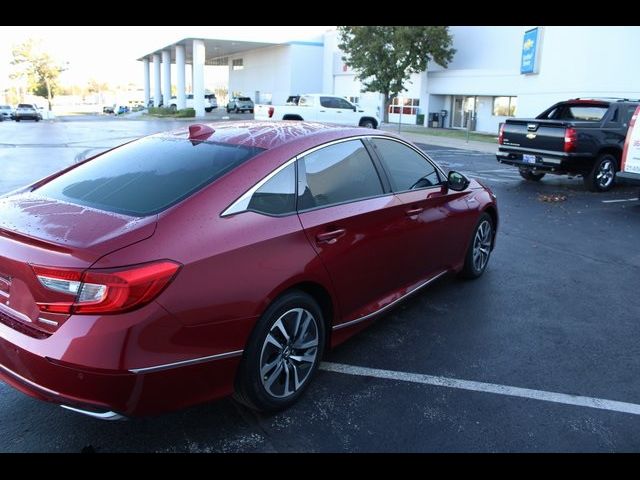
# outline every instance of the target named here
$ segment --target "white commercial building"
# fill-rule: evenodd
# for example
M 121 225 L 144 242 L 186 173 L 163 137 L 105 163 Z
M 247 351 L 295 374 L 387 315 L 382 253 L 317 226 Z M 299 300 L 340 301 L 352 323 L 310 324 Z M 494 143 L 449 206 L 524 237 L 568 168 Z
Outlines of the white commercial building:
M 497 132 L 499 123 L 509 116 L 533 117 L 557 101 L 571 98 L 607 97 L 640 98 L 640 64 L 634 61 L 640 41 L 640 27 L 520 26 L 454 26 L 450 28 L 456 54 L 446 69 L 431 62 L 427 71 L 413 75 L 403 91 L 390 107 L 389 121 L 415 124 L 419 113 L 425 116 L 425 126 L 442 126 L 450 128 L 467 128 L 483 132 Z M 227 40 L 186 39 L 143 56 L 146 79 L 150 79 L 149 60 L 158 61 L 154 77 L 157 92 L 163 88 L 160 79 L 160 59 L 175 61 L 175 48 L 186 48 L 186 62 L 193 62 L 193 45 L 202 46 L 201 62 L 213 65 L 229 65 L 229 92 L 251 96 L 258 103 L 283 103 L 289 95 L 319 92 L 340 95 L 366 106 L 382 107 L 381 94 L 363 93 L 354 72 L 343 63 L 336 31 L 329 31 L 320 39 L 282 43 L 235 42 Z M 148 80 L 145 84 L 147 93 L 151 91 Z M 184 63 L 175 66 L 184 72 Z M 193 68 L 194 79 L 199 69 Z

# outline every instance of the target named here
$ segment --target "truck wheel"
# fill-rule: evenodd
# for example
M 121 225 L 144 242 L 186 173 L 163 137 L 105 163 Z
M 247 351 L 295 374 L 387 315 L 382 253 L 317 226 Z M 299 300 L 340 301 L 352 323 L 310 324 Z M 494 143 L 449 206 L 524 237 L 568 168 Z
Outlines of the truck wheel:
M 526 180 L 531 181 L 540 181 L 545 175 L 545 173 L 535 173 L 529 169 L 525 168 L 520 168 L 519 171 L 521 177 Z
M 585 186 L 589 191 L 598 192 L 604 192 L 608 191 L 613 187 L 615 179 L 615 174 L 617 170 L 617 160 L 615 156 L 609 153 L 604 153 L 598 157 L 591 171 L 583 176 Z
M 369 119 L 362 119 L 359 124 L 360 127 L 374 129 L 376 128 L 376 124 L 373 120 Z

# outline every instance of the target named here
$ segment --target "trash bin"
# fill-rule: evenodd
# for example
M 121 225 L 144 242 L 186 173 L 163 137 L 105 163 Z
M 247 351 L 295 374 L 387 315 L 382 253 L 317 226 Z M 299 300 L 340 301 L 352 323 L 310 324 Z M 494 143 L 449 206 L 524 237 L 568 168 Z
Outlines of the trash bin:
M 424 125 L 425 115 L 423 114 L 417 114 L 416 117 L 416 125 Z

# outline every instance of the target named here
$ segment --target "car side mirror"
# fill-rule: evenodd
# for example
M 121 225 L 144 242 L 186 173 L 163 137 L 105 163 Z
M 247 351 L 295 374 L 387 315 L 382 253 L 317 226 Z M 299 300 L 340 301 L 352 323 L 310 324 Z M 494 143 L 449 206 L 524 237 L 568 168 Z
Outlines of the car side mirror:
M 447 185 L 449 189 L 456 191 L 463 191 L 468 187 L 470 182 L 469 179 L 462 174 L 458 172 L 451 170 L 448 175 Z
M 356 112 L 358 107 L 354 105 L 353 107 L 352 107 L 354 112 Z

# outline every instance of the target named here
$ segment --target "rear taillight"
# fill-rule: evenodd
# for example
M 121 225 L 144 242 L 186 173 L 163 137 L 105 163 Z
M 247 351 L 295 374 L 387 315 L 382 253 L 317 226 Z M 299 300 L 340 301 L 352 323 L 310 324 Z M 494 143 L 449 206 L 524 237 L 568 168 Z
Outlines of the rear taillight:
M 67 301 L 45 303 L 37 302 L 39 309 L 44 312 L 74 314 L 107 314 L 120 313 L 138 308 L 152 301 L 173 279 L 181 267 L 179 263 L 168 260 L 154 262 L 113 269 L 91 269 L 84 271 L 80 270 L 48 267 L 31 265 L 39 281 L 46 289 L 71 296 L 73 296 Z
M 268 110 L 268 117 L 271 118 L 273 117 L 274 111 L 274 107 L 269 107 Z
M 573 128 L 566 128 L 564 138 L 564 152 L 572 152 L 576 150 L 577 144 L 577 138 L 578 140 L 577 131 Z
M 501 123 L 499 129 L 498 143 L 501 145 L 503 144 L 504 138 L 504 132 L 505 124 L 503 123 Z

